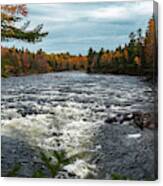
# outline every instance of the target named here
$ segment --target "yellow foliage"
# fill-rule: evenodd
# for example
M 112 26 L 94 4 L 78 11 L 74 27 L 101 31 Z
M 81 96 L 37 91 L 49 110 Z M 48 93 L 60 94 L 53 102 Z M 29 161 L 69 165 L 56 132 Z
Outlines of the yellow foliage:
M 135 56 L 134 60 L 137 65 L 141 65 L 141 58 L 139 56 Z

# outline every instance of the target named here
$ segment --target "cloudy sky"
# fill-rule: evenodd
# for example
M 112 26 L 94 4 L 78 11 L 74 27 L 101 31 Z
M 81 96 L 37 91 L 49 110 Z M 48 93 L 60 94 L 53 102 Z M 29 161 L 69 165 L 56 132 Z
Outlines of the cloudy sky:
M 28 48 L 32 51 L 36 51 L 40 48 L 48 52 L 55 52 L 55 53 L 68 51 L 73 54 L 86 54 L 89 47 L 93 47 L 94 49 L 98 50 L 102 47 L 106 49 L 114 49 L 118 46 L 128 42 L 128 36 L 130 32 L 135 31 L 139 28 L 142 28 L 144 32 L 147 27 L 147 23 L 153 12 L 153 5 L 152 1 L 143 1 L 141 2 L 123 2 L 79 3 L 71 3 L 49 4 L 28 4 L 29 15 L 26 19 L 31 21 L 30 27 L 32 28 L 35 25 L 42 23 L 44 24 L 44 30 L 49 32 L 48 36 L 44 38 L 42 42 L 34 44 L 30 44 L 20 41 L 14 41 L 2 44 L 9 46 L 13 46 L 14 45 L 19 48 L 23 47 Z

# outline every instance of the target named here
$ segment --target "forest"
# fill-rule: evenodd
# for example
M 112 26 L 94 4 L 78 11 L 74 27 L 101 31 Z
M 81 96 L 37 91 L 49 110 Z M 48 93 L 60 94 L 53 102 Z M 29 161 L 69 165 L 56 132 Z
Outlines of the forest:
M 154 17 L 149 20 L 145 36 L 143 36 L 142 29 L 140 28 L 135 32 L 131 32 L 129 35 L 129 43 L 127 44 L 122 43 L 123 47 L 119 46 L 114 50 L 112 50 L 101 48 L 99 52 L 90 47 L 87 55 L 72 55 L 68 52 L 62 53 L 53 53 L 49 54 L 44 51 L 40 49 L 35 53 L 23 48 L 18 50 L 16 47 L 9 48 L 1 46 L 1 50 L 2 62 L 1 71 L 2 77 L 15 76 L 19 76 L 33 74 L 54 72 L 65 71 L 69 71 L 73 70 L 84 71 L 88 73 L 110 73 L 117 74 L 140 75 L 144 75 L 152 77 L 157 75 L 157 48 L 156 27 Z M 10 38 L 20 39 L 28 42 L 32 42 L 41 41 L 40 37 L 44 37 L 49 33 L 42 33 L 40 32 L 43 26 L 44 25 L 39 25 L 35 28 L 33 32 L 25 32 L 24 34 L 22 30 L 14 30 L 14 36 L 13 33 L 13 27 L 11 34 L 6 28 L 6 21 L 10 25 L 10 21 L 16 22 L 19 17 L 9 17 L 9 12 L 14 11 L 9 7 L 4 7 L 4 13 L 7 8 L 7 13 L 2 14 L 2 20 L 1 24 L 2 30 L 2 39 L 7 40 Z M 24 7 L 20 7 L 20 14 L 26 17 L 27 11 Z M 25 23 L 24 28 L 28 27 L 29 23 Z M 5 16 L 8 15 L 8 18 Z

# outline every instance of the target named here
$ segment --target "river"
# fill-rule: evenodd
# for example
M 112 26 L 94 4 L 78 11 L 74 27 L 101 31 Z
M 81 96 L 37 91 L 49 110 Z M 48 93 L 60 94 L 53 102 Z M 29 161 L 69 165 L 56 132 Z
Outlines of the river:
M 140 77 L 123 75 L 106 75 L 88 74 L 80 72 L 62 72 L 46 74 L 34 75 L 23 77 L 10 77 L 6 79 L 2 78 L 1 85 L 2 89 L 1 92 L 2 96 L 1 101 L 2 147 L 2 175 L 6 176 L 8 171 L 13 167 L 15 163 L 21 163 L 21 169 L 17 176 L 28 177 L 32 176 L 32 170 L 39 168 L 45 169 L 40 161 L 37 152 L 37 148 L 47 152 L 51 151 L 65 149 L 67 156 L 71 156 L 77 153 L 85 154 L 79 157 L 72 163 L 64 166 L 55 177 L 63 178 L 79 178 L 111 179 L 113 174 L 117 174 L 124 175 L 132 179 L 145 180 L 151 180 L 155 178 L 154 166 L 155 162 L 154 151 L 154 130 L 146 129 L 142 130 L 134 125 L 132 120 L 122 120 L 119 125 L 118 120 L 108 120 L 108 118 L 122 118 L 125 114 L 129 118 L 131 113 L 138 112 L 144 112 L 149 113 L 153 112 L 154 98 L 151 85 Z

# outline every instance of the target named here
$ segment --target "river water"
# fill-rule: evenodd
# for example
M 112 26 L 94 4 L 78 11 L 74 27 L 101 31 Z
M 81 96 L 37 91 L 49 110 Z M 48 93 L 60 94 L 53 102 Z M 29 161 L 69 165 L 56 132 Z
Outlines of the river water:
M 77 153 L 86 154 L 79 157 L 72 163 L 64 166 L 58 174 L 58 177 L 69 178 L 72 174 L 78 178 L 89 178 L 90 175 L 95 178 L 104 179 L 111 179 L 111 173 L 117 173 L 128 176 L 134 179 L 154 179 L 154 135 L 153 131 L 148 129 L 142 130 L 132 125 L 130 121 L 123 121 L 121 125 L 117 124 L 110 124 L 105 122 L 108 117 L 119 116 L 127 113 L 138 112 L 153 112 L 154 97 L 153 97 L 151 85 L 140 78 L 135 76 L 107 75 L 88 74 L 79 72 L 62 72 L 60 73 L 54 73 L 39 75 L 34 75 L 23 77 L 10 77 L 6 79 L 2 79 L 1 85 L 2 89 L 1 108 L 2 140 L 2 175 L 6 176 L 8 172 L 14 164 L 18 162 L 23 165 L 18 176 L 32 176 L 32 170 L 38 167 L 36 165 L 40 163 L 35 152 L 37 148 L 48 152 L 49 151 L 65 149 L 67 156 L 71 156 Z

